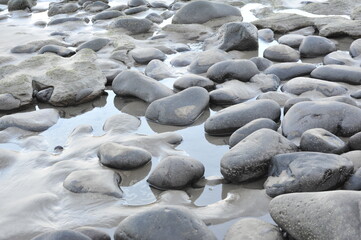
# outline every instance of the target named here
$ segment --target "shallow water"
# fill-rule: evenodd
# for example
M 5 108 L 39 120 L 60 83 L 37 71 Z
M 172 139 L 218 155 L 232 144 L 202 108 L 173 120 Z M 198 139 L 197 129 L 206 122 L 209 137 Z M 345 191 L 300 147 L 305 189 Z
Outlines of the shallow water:
M 17 131 L 9 129 L 3 136 L 10 136 L 7 140 L 0 143 L 0 156 L 10 157 L 6 168 L 0 165 L 0 213 L 0 239 L 29 239 L 37 234 L 48 230 L 92 226 L 107 231 L 112 235 L 117 224 L 127 216 L 160 204 L 172 204 L 183 205 L 191 209 L 206 222 L 219 239 L 222 239 L 228 228 L 241 217 L 257 217 L 268 222 L 273 222 L 268 212 L 268 203 L 270 199 L 263 190 L 264 178 L 254 183 L 240 185 L 224 184 L 219 169 L 220 160 L 228 148 L 228 137 L 213 137 L 205 134 L 203 122 L 216 111 L 208 108 L 192 126 L 185 127 L 164 126 L 147 120 L 143 115 L 148 104 L 136 99 L 116 97 L 112 90 L 107 90 L 105 94 L 92 102 L 73 107 L 58 108 L 62 117 L 54 126 L 39 134 Z M 120 186 L 124 193 L 123 199 L 94 194 L 75 194 L 68 191 L 62 186 L 63 181 L 70 172 L 81 169 L 102 169 L 96 154 L 97 146 L 108 141 L 112 141 L 134 145 L 140 142 L 150 148 L 153 153 L 152 163 L 134 171 L 118 171 L 122 178 Z M 184 191 L 161 191 L 151 188 L 146 181 L 147 177 L 162 157 L 175 154 L 188 155 L 202 162 L 205 167 L 206 184 L 204 188 L 189 188 Z M 10 15 L 10 19 L 0 20 L 2 35 L 0 39 L 0 55 L 15 57 L 12 62 L 18 62 L 35 54 L 11 55 L 9 51 L 14 46 L 37 40 L 48 39 L 51 32 L 64 29 L 60 26 L 40 28 L 33 25 L 36 21 L 50 21 L 45 12 L 32 13 L 30 17 L 22 17 L 20 13 L 10 13 L 3 11 L 0 15 Z M 135 131 L 113 134 L 103 131 L 103 124 L 110 117 L 120 113 L 125 113 L 139 117 L 141 124 Z M 103 36 L 107 31 L 90 23 L 72 27 L 70 39 L 86 38 L 92 35 Z M 260 4 L 246 4 L 241 10 L 245 21 L 248 22 L 256 19 L 250 10 L 265 6 Z M 168 135 L 156 135 L 162 133 L 180 134 L 184 140 L 177 146 L 165 142 Z M 278 42 L 267 43 L 259 40 L 260 46 L 258 52 L 248 54 L 262 56 L 264 49 Z M 191 51 L 201 51 L 202 43 L 190 42 Z M 45 104 L 39 104 L 23 111 L 35 110 L 52 107 Z M 84 127 L 81 133 L 72 135 L 74 129 L 82 125 L 90 125 L 92 129 Z M 160 81 L 171 88 L 176 78 L 175 77 Z M 175 75 L 179 76 L 186 72 L 186 68 L 174 68 Z M 37 8 L 47 8 L 49 1 L 38 2 Z M 61 155 L 53 151 L 56 146 L 65 147 Z M 111 6 L 126 3 L 126 1 L 110 1 Z M 170 60 L 180 54 L 169 55 L 165 63 L 169 64 Z M 142 18 L 151 11 L 135 15 Z M 135 68 L 143 72 L 144 65 Z M 98 55 L 107 55 L 106 49 Z M 142 138 L 143 134 L 152 137 Z M 170 23 L 170 19 L 161 25 Z

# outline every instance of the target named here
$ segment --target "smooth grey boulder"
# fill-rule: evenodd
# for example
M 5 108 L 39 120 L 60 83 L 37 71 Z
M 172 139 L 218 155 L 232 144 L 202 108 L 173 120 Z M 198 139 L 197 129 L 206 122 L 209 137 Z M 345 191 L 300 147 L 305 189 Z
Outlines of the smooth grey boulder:
M 191 51 L 189 52 L 182 53 L 179 55 L 174 57 L 170 62 L 171 65 L 175 67 L 182 67 L 190 65 L 194 59 L 195 59 L 198 54 L 198 53 Z
M 314 128 L 306 131 L 302 134 L 300 142 L 300 149 L 303 151 L 317 152 L 328 153 L 340 154 L 346 151 L 347 151 L 348 147 L 346 143 L 336 136 L 328 131 L 324 129 L 320 128 Z
M 145 5 L 146 5 L 149 3 L 145 0 L 129 0 L 128 2 L 128 6 L 131 7 L 135 7 Z
M 282 36 L 278 39 L 278 41 L 281 45 L 282 44 L 289 46 L 293 48 L 298 48 L 301 44 L 305 36 L 300 34 L 286 34 Z
M 156 188 L 164 190 L 169 189 L 182 189 L 195 183 L 203 176 L 205 170 L 203 164 L 197 160 L 186 156 L 170 156 L 163 159 L 160 162 L 156 167 L 151 173 L 147 181 L 150 185 Z
M 131 239 L 135 240 L 152 239 L 168 239 L 170 238 L 180 240 L 215 240 L 216 238 L 212 232 L 207 227 L 204 222 L 195 215 L 191 211 L 184 207 L 176 206 L 161 206 L 129 216 L 120 223 L 116 229 L 114 235 L 115 240 Z
M 48 26 L 56 25 L 66 23 L 72 24 L 79 23 L 84 23 L 85 21 L 85 19 L 78 17 L 64 17 L 62 18 L 55 18 L 51 20 L 48 22 Z
M 274 33 L 271 29 L 267 28 L 263 29 L 258 30 L 258 37 L 262 40 L 266 42 L 272 42 L 274 39 Z
M 282 127 L 283 135 L 290 139 L 300 137 L 306 130 L 314 128 L 322 128 L 338 136 L 351 136 L 361 130 L 361 110 L 357 107 L 344 103 L 335 101 L 307 101 L 298 103 L 291 107 L 283 118 Z
M 259 71 L 263 71 L 265 70 L 273 64 L 273 62 L 269 60 L 262 57 L 251 57 L 253 58 L 249 59 L 250 61 L 254 62 L 259 70 Z
M 348 190 L 357 190 L 357 191 L 361 190 L 361 169 L 358 169 L 355 173 L 350 176 L 350 177 L 345 183 L 343 187 L 343 189 Z
M 145 114 L 146 118 L 150 120 L 161 124 L 183 126 L 192 124 L 203 112 L 208 105 L 209 101 L 209 96 L 208 91 L 203 88 L 199 87 L 191 87 L 182 91 L 171 96 L 166 97 L 155 101 L 150 104 L 147 109 Z
M 186 74 L 176 80 L 173 85 L 174 88 L 181 90 L 191 87 L 195 86 L 202 87 L 209 91 L 213 89 L 215 85 L 215 83 L 209 79 L 205 77 L 199 75 L 193 74 Z
M 253 24 L 244 22 L 232 22 L 224 24 L 222 27 L 220 27 L 216 35 L 206 40 L 205 45 L 206 43 L 206 49 L 213 47 L 223 50 L 228 52 L 233 50 L 244 51 L 254 50 L 258 49 L 258 30 Z
M 236 79 L 245 82 L 249 81 L 252 77 L 260 72 L 257 67 L 252 61 L 248 60 L 227 60 L 216 63 L 209 68 L 207 72 L 207 77 L 213 81 L 219 83 L 225 82 L 228 79 Z
M 211 20 L 218 18 L 226 17 L 231 16 L 239 16 L 242 22 L 242 16 L 240 11 L 236 8 L 227 4 L 205 1 L 195 1 L 184 5 L 181 9 L 177 11 L 172 20 L 172 24 L 202 24 Z
M 75 3 L 51 3 L 50 2 L 48 11 L 47 13 L 49 17 L 52 16 L 54 16 L 60 14 L 64 14 L 76 12 L 79 8 L 79 6 Z
M 309 98 L 305 97 L 295 97 L 297 98 L 292 98 L 286 101 L 284 107 L 284 114 L 286 114 L 291 107 L 300 102 L 309 101 L 313 101 Z
M 255 100 L 257 101 L 252 101 L 238 104 L 225 108 L 209 118 L 207 120 L 204 125 L 205 130 L 207 134 L 214 135 L 229 135 L 239 128 L 245 125 L 253 120 L 260 118 L 268 118 L 275 121 L 278 121 L 280 114 L 280 108 L 279 104 L 272 100 Z
M 54 53 L 62 57 L 69 57 L 75 54 L 76 52 L 68 48 L 62 46 L 54 45 L 45 45 L 39 50 L 39 54 L 43 54 L 49 52 Z
M 87 236 L 92 240 L 111 240 L 111 237 L 105 232 L 99 230 L 92 227 L 80 227 L 75 229 L 74 230 L 74 231 L 79 232 Z
M 277 91 L 278 88 L 280 84 L 280 80 L 276 75 L 272 74 L 268 74 L 260 73 L 261 74 L 257 74 L 252 77 L 249 82 L 250 83 L 258 88 L 260 91 L 265 92 L 273 91 Z
M 96 52 L 103 48 L 103 47 L 107 46 L 110 41 L 110 39 L 104 38 L 97 38 L 92 40 L 91 40 L 81 44 L 81 45 L 77 47 L 76 51 L 80 51 L 82 49 L 86 48 L 91 49 Z
M 111 170 L 77 170 L 70 173 L 66 178 L 63 183 L 64 188 L 74 193 L 90 193 L 106 195 L 118 198 L 121 198 L 123 195 L 123 193 L 119 186 L 121 179 L 120 175 Z
M 361 151 L 359 150 L 352 150 L 354 151 L 349 151 L 345 153 L 344 153 L 340 155 L 352 161 L 354 166 L 354 172 L 361 168 Z
M 324 37 L 318 36 L 306 36 L 303 40 L 299 47 L 299 50 L 302 57 L 314 57 L 323 56 L 327 54 L 337 50 L 336 44 L 332 41 Z
M 41 132 L 46 130 L 52 126 L 56 124 L 60 116 L 58 111 L 54 109 L 43 109 L 39 110 L 30 112 L 18 113 L 7 115 L 0 117 L 0 131 L 10 127 L 16 127 L 28 131 L 37 132 Z
M 131 55 L 134 60 L 135 61 L 140 64 L 148 64 L 151 60 L 156 59 L 160 60 L 162 61 L 166 59 L 166 55 L 163 52 L 156 48 L 135 48 L 128 53 Z
M 348 239 L 358 239 L 361 233 L 360 228 L 360 216 L 359 205 L 361 193 L 354 191 L 328 191 L 330 192 L 306 193 L 297 193 L 281 195 L 277 197 L 270 202 L 269 208 L 271 216 L 275 222 L 295 239 L 300 240 L 308 239 L 313 240 Z
M 160 60 L 156 59 L 154 59 L 150 61 L 145 69 L 145 75 L 157 80 L 161 80 L 166 78 L 170 78 L 174 76 L 171 68 L 166 64 Z
M 66 43 L 57 40 L 51 39 L 47 40 L 42 40 L 29 42 L 25 44 L 17 46 L 11 49 L 11 53 L 32 53 L 36 52 L 46 45 L 55 45 L 65 47 L 69 47 L 70 45 Z
M 238 80 L 231 80 L 224 83 L 220 84 L 217 85 L 215 90 L 211 91 L 210 94 L 210 101 L 215 104 L 220 105 L 232 105 L 243 102 L 247 100 L 251 99 L 257 96 L 260 92 L 257 87 L 245 83 Z
M 99 20 L 107 20 L 119 17 L 124 15 L 121 11 L 113 10 L 107 10 L 96 14 L 92 19 L 92 22 L 95 22 Z
M 292 99 L 294 96 L 290 94 L 282 92 L 270 91 L 266 92 L 265 92 L 258 95 L 256 99 L 259 100 L 263 100 L 261 99 L 268 100 L 272 100 L 276 102 L 282 107 L 284 107 L 286 102 L 290 99 Z
M 353 163 L 348 159 L 338 155 L 334 154 L 307 152 L 300 152 L 296 153 L 292 153 L 276 155 L 272 158 L 268 178 L 264 185 L 268 196 L 274 197 L 283 194 L 297 192 L 314 192 L 335 189 L 340 186 L 342 186 L 353 172 Z
M 112 86 L 114 93 L 120 96 L 133 96 L 141 99 L 146 102 L 152 102 L 158 99 L 172 95 L 173 91 L 161 83 L 134 70 L 125 70 L 116 77 L 113 81 Z M 142 86 L 141 88 L 138 86 Z
M 276 131 L 278 127 L 278 126 L 273 120 L 266 118 L 258 118 L 248 123 L 242 127 L 236 130 L 230 137 L 229 141 L 229 145 L 231 148 L 233 147 L 245 138 L 254 132 L 260 129 L 266 128 L 269 129 Z
M 70 230 L 57 230 L 55 231 L 49 232 L 41 234 L 31 239 L 32 240 L 59 240 L 63 239 L 80 240 L 92 240 L 92 239 L 85 235 L 76 231 Z
M 350 137 L 348 141 L 348 146 L 353 150 L 361 150 L 361 132 L 359 132 L 355 134 Z
M 304 77 L 296 77 L 286 82 L 282 87 L 282 91 L 296 95 L 300 95 L 304 93 L 312 91 L 316 91 L 322 93 L 324 96 L 329 97 L 342 95 L 347 93 L 348 89 L 339 84 L 317 79 Z
M 350 46 L 349 51 L 350 55 L 353 57 L 359 57 L 357 56 L 361 55 L 361 39 L 357 39 L 353 41 Z
M 294 152 L 298 150 L 296 145 L 278 133 L 270 129 L 263 128 L 254 132 L 245 138 L 228 151 L 221 159 L 221 172 L 225 180 L 234 183 L 239 183 L 259 178 L 267 174 L 269 165 L 272 157 L 278 154 Z
M 149 9 L 147 6 L 138 6 L 136 7 L 132 7 L 124 10 L 123 12 L 127 15 L 131 15 L 146 11 Z M 147 17 L 146 19 L 148 19 Z
M 340 65 L 328 65 L 324 66 L 321 66 L 315 69 L 311 72 L 311 77 L 325 80 L 335 82 L 344 82 L 350 84 L 356 85 L 360 85 L 361 83 L 361 69 L 360 67 L 356 67 Z
M 18 99 L 14 98 L 14 96 L 12 94 L 8 93 L 3 93 L 5 94 L 0 94 L 0 111 L 3 110 L 10 110 L 19 108 L 21 104 L 21 101 Z
M 216 63 L 227 60 L 230 60 L 231 58 L 227 53 L 221 50 L 215 49 L 211 49 L 213 50 L 209 50 L 199 53 L 191 63 L 188 68 L 188 71 L 195 74 L 199 74 L 207 72 L 210 67 Z
M 112 142 L 108 142 L 101 145 L 98 150 L 97 154 L 101 163 L 106 166 L 112 168 L 123 170 L 128 170 L 138 168 L 146 164 L 151 160 L 152 156 L 149 152 L 141 148 L 128 146 L 123 145 Z
M 343 65 L 359 67 L 361 62 L 357 57 L 357 59 L 353 59 L 348 52 L 344 51 L 334 51 L 336 52 L 332 52 L 324 57 L 323 62 L 324 65 L 332 65 L 330 64 Z
M 155 23 L 159 24 L 163 22 L 164 20 L 161 16 L 156 13 L 155 14 L 154 12 L 149 14 L 146 16 L 146 20 L 147 19 Z
M 112 28 L 119 29 L 117 28 L 123 29 L 127 31 L 131 34 L 140 34 L 149 32 L 153 24 L 150 20 L 146 19 L 140 19 L 128 16 L 123 17 L 121 16 L 115 20 L 110 24 L 110 28 Z
M 111 7 L 106 3 L 101 1 L 92 1 L 94 2 L 85 3 L 83 6 L 85 11 L 93 13 L 100 12 L 105 10 Z
M 277 226 L 274 225 L 255 218 L 243 218 L 231 226 L 228 230 L 223 240 L 238 240 L 242 239 L 253 240 L 283 240 L 282 234 Z
M 332 96 L 334 97 L 322 98 L 318 99 L 318 101 L 334 101 L 348 104 L 353 106 L 358 107 L 358 105 L 355 100 L 350 97 L 346 96 Z
M 276 63 L 278 64 L 274 64 L 267 68 L 264 72 L 266 74 L 274 74 L 278 76 L 282 81 L 284 80 L 288 80 L 296 77 L 308 75 L 316 68 L 316 65 L 308 63 Z
M 155 8 L 161 8 L 168 9 L 169 7 L 169 6 L 166 2 L 160 1 L 154 1 L 149 3 L 150 7 Z
M 299 61 L 300 57 L 300 53 L 296 50 L 286 45 L 280 44 L 276 45 L 273 45 L 268 47 L 264 50 L 263 57 L 276 62 L 295 62 Z
M 37 4 L 36 0 L 9 0 L 7 4 L 8 6 L 8 11 L 14 11 L 21 10 L 30 9 Z

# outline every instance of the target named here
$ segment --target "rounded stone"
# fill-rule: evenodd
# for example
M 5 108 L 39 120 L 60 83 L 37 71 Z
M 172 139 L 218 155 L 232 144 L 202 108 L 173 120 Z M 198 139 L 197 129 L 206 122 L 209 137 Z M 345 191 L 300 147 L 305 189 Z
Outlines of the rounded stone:
M 300 57 L 300 53 L 296 50 L 286 45 L 280 44 L 276 45 L 273 45 L 266 48 L 263 54 L 264 57 L 272 61 L 281 62 L 295 62 L 299 61 Z
M 140 64 L 148 64 L 151 60 L 155 59 L 162 60 L 162 61 L 166 59 L 166 55 L 161 51 L 159 49 L 153 48 L 136 48 L 132 50 L 129 53 L 135 61 Z
M 199 75 L 193 74 L 186 74 L 174 81 L 173 87 L 178 89 L 181 90 L 191 87 L 196 86 L 205 88 L 207 90 L 211 90 L 214 88 L 215 84 L 214 82 L 207 78 Z
M 359 39 L 357 39 L 352 42 L 350 46 L 349 52 L 352 57 L 358 57 L 361 53 L 361 38 Z
M 299 48 L 302 57 L 315 57 L 327 55 L 329 53 L 337 50 L 336 46 L 334 42 L 324 37 L 318 36 L 306 36 L 303 40 Z

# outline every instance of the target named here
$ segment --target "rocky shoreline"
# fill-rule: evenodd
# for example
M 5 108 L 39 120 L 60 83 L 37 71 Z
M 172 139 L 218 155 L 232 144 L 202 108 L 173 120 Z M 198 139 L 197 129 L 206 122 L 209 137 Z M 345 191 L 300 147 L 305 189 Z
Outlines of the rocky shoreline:
M 157 1 L 131 0 L 127 2 L 106 0 L 50 1 L 20 0 L 0 0 L 0 27 L 5 34 L 0 43 L 0 230 L 0 239 L 77 239 L 81 240 L 132 239 L 248 239 L 287 240 L 358 239 L 360 235 L 361 171 L 361 67 L 361 1 L 221 1 Z

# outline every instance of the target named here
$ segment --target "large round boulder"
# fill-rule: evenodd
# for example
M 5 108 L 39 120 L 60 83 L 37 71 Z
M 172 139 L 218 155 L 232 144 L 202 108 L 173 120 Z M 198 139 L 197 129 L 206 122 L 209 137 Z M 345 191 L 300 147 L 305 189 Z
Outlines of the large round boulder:
M 326 55 L 331 52 L 336 51 L 336 46 L 334 42 L 324 37 L 318 36 L 306 36 L 301 43 L 299 50 L 301 54 L 302 57 L 313 57 L 322 56 Z

